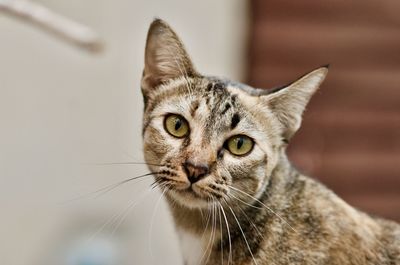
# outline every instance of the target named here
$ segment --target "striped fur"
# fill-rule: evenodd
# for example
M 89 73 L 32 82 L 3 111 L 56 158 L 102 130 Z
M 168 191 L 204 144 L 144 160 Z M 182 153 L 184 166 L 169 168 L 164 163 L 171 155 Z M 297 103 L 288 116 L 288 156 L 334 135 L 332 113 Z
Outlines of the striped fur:
M 400 264 L 400 226 L 393 222 L 371 217 L 353 208 L 320 183 L 301 174 L 292 167 L 285 154 L 287 143 L 300 126 L 302 113 L 313 93 L 317 90 L 327 73 L 327 67 L 320 67 L 287 86 L 271 90 L 261 90 L 219 78 L 201 75 L 196 71 L 181 42 L 169 26 L 161 20 L 155 20 L 150 27 L 146 46 L 145 65 L 142 82 L 142 90 L 145 102 L 143 122 L 144 155 L 152 172 L 156 172 L 156 182 L 164 191 L 182 241 L 185 264 L 256 264 L 260 265 L 275 264 L 279 265 L 288 264 L 355 264 Z M 172 113 L 182 115 L 188 122 L 191 131 L 187 138 L 178 139 L 168 134 L 163 125 L 165 116 Z M 246 135 L 254 139 L 255 145 L 249 154 L 239 157 L 232 154 L 223 146 L 228 137 L 239 134 Z M 187 159 L 209 166 L 208 175 L 194 184 L 190 183 L 182 167 Z

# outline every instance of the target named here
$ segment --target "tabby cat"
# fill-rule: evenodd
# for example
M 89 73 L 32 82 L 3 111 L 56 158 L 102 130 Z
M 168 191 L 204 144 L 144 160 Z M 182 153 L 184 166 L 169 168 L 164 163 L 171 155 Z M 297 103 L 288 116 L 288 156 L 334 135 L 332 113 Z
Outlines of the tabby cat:
M 372 217 L 353 208 L 320 183 L 303 175 L 291 166 L 285 153 L 289 141 L 300 126 L 302 114 L 306 105 L 321 84 L 328 72 L 328 67 L 321 67 L 305 75 L 289 85 L 269 90 L 255 88 L 221 78 L 205 76 L 196 71 L 182 43 L 174 32 L 164 21 L 157 19 L 150 25 L 145 52 L 145 63 L 141 86 L 144 100 L 143 133 L 145 159 L 155 177 L 155 182 L 161 189 L 170 207 L 180 240 L 185 265 L 206 264 L 305 264 L 370 265 L 400 264 L 400 226 L 394 222 Z

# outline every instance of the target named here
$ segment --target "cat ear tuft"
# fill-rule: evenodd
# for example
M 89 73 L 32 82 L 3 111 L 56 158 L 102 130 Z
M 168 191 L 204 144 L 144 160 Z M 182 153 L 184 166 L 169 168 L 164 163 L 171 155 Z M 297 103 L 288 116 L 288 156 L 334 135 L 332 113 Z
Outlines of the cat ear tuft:
M 143 92 L 145 95 L 148 90 L 153 89 L 159 85 L 169 80 L 183 76 L 195 76 L 196 72 L 190 59 L 182 43 L 177 35 L 170 27 L 167 23 L 160 19 L 155 19 L 150 26 L 147 37 L 145 52 L 145 64 L 141 83 Z
M 325 78 L 328 72 L 328 66 L 323 66 L 303 76 L 293 83 L 278 90 L 268 95 L 263 96 L 267 101 L 268 106 L 276 116 L 283 126 L 284 129 L 283 136 L 285 140 L 289 140 L 300 127 L 303 113 L 311 97 L 317 90 Z

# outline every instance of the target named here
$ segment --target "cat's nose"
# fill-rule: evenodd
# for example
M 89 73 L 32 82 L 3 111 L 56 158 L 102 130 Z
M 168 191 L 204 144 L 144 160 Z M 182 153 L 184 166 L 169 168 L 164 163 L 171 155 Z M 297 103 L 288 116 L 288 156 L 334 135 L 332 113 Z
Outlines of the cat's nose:
M 186 174 L 188 179 L 192 184 L 198 181 L 203 178 L 209 173 L 209 169 L 208 165 L 200 163 L 193 163 L 192 161 L 188 160 L 184 163 L 183 164 L 183 168 Z

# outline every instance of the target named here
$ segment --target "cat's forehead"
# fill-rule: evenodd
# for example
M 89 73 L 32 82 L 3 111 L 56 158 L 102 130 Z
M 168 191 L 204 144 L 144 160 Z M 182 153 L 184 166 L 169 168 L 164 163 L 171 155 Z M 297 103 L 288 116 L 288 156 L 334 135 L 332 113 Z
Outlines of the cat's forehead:
M 186 79 L 182 78 L 170 83 L 163 85 L 153 100 L 157 106 L 155 116 L 165 113 L 176 113 L 182 115 L 188 120 L 198 124 L 202 126 L 204 132 L 206 132 L 210 135 L 216 131 L 230 131 L 236 129 L 240 131 L 243 126 L 247 127 L 254 123 L 251 118 L 252 114 L 248 107 L 255 102 L 247 102 L 255 97 L 248 96 L 239 85 L 226 80 L 213 77 L 196 78 Z
M 196 109 L 199 104 L 203 100 L 212 112 L 221 112 L 218 114 L 224 114 L 229 111 L 235 109 L 239 111 L 245 111 L 247 106 L 257 102 L 257 98 L 247 92 L 254 89 L 246 85 L 221 78 L 211 77 L 185 78 L 181 78 L 177 79 L 163 85 L 156 92 L 155 101 L 169 101 L 178 105 L 184 105 L 191 101 Z

